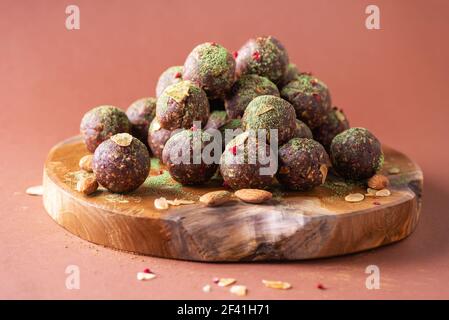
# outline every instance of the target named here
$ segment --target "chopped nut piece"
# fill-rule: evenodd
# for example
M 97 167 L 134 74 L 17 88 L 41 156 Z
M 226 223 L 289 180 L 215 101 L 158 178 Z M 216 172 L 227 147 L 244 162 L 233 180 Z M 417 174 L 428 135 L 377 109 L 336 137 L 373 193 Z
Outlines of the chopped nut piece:
M 328 171 L 328 167 L 324 164 L 322 164 L 319 169 L 322 175 L 322 184 L 324 184 L 325 183 Z
M 79 162 L 79 167 L 83 170 L 91 173 L 92 171 L 93 173 L 92 165 L 93 155 L 86 155 L 81 158 Z
M 26 189 L 26 193 L 29 195 L 38 196 L 42 196 L 43 194 L 43 186 L 41 185 L 37 185 L 39 186 L 33 186 Z
M 98 183 L 94 176 L 87 176 L 89 177 L 84 177 L 80 179 L 77 183 L 76 188 L 77 191 L 82 193 L 86 195 L 89 195 L 95 192 L 98 188 Z
M 364 196 L 375 196 L 375 195 L 377 191 L 376 189 L 368 188 L 367 189 L 367 194 Z
M 369 187 L 376 190 L 380 190 L 385 188 L 389 183 L 389 179 L 385 176 L 384 175 L 376 174 L 369 179 L 367 183 Z
M 387 171 L 391 174 L 396 174 L 400 173 L 400 169 L 397 167 L 392 167 L 394 168 L 391 168 Z
M 243 285 L 233 285 L 230 289 L 230 293 L 234 294 L 238 296 L 246 296 L 247 292 L 247 287 Z
M 167 198 L 161 197 L 154 200 L 154 207 L 159 210 L 165 210 L 169 208 L 169 205 L 166 199 Z
M 391 194 L 390 190 L 386 189 L 381 189 L 383 190 L 380 190 L 376 192 L 376 196 L 381 197 L 387 197 L 391 195 Z
M 195 203 L 194 201 L 181 199 L 177 199 L 173 200 L 167 200 L 167 203 L 170 205 L 177 206 L 182 205 L 186 205 Z
M 154 279 L 156 276 L 156 275 L 152 273 L 142 272 L 138 272 L 137 275 L 137 280 L 142 281 Z
M 207 285 L 203 286 L 202 291 L 207 293 L 211 291 L 211 287 L 208 283 Z
M 364 200 L 364 195 L 360 193 L 352 193 L 354 194 L 349 194 L 345 197 L 345 201 L 350 202 L 359 202 L 363 200 Z
M 262 281 L 262 282 L 266 287 L 276 289 L 280 289 L 284 290 L 289 289 L 292 287 L 290 283 L 281 281 L 263 280 Z
M 230 285 L 236 282 L 236 279 L 230 278 L 221 278 L 218 282 L 218 286 L 223 287 L 229 286 Z
M 124 147 L 126 147 L 130 145 L 133 139 L 133 138 L 130 134 L 126 133 L 120 133 L 111 137 L 110 139 L 118 145 Z
M 231 193 L 227 191 L 223 190 L 221 191 L 216 191 L 207 193 L 201 196 L 199 200 L 202 203 L 208 206 L 218 206 L 228 202 L 232 199 L 232 193 Z
M 236 190 L 235 195 L 237 197 L 244 202 L 253 203 L 261 203 L 271 199 L 272 197 L 272 193 L 268 191 L 259 189 L 241 189 L 237 191 Z

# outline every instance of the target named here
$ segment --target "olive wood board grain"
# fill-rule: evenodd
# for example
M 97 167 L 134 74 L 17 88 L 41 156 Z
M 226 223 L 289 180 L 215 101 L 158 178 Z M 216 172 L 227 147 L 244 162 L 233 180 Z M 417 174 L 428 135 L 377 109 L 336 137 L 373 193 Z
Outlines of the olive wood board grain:
M 85 196 L 75 190 L 77 179 L 86 174 L 78 168 L 79 159 L 89 153 L 79 135 L 61 143 L 52 148 L 45 163 L 43 178 L 44 194 L 43 199 L 45 208 L 53 220 L 70 232 L 85 240 L 108 247 L 145 255 L 187 260 L 215 262 L 223 261 L 298 260 L 342 255 L 374 248 L 401 240 L 411 234 L 417 225 L 420 213 L 423 176 L 419 167 L 405 155 L 388 147 L 384 147 L 385 161 L 382 173 L 389 176 L 391 197 L 366 197 L 362 202 L 350 203 L 343 200 L 346 194 L 355 192 L 366 193 L 366 185 L 347 182 L 330 174 L 325 184 L 309 192 L 291 192 L 278 187 L 273 190 L 273 199 L 264 204 L 248 204 L 237 200 L 219 207 L 207 207 L 198 202 L 198 198 L 209 191 L 223 190 L 222 182 L 218 177 L 203 187 L 184 187 L 173 181 L 157 160 L 153 159 L 149 177 L 139 189 L 127 194 L 113 194 L 101 188 L 91 196 Z M 162 196 L 170 200 L 179 199 L 194 200 L 195 204 L 172 206 L 166 210 L 155 210 L 154 200 Z M 392 167 L 401 169 L 398 174 L 387 174 Z

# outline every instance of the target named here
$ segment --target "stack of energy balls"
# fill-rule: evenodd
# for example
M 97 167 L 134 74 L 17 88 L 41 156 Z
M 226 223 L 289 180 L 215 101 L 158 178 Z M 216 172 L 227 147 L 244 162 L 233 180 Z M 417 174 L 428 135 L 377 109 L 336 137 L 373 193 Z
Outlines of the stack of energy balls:
M 88 150 L 93 153 L 92 167 L 99 184 L 113 192 L 127 192 L 137 189 L 145 180 L 150 170 L 150 154 L 162 160 L 174 180 L 186 185 L 204 184 L 219 172 L 225 184 L 234 189 L 251 188 L 266 189 L 278 182 L 291 190 L 309 190 L 323 183 L 331 165 L 337 174 L 346 179 L 357 180 L 370 178 L 382 167 L 383 157 L 380 142 L 365 128 L 350 128 L 347 118 L 339 108 L 333 107 L 329 90 L 325 83 L 309 73 L 301 72 L 290 62 L 286 49 L 276 38 L 269 36 L 249 39 L 238 51 L 231 53 L 224 47 L 214 42 L 203 43 L 194 48 L 187 58 L 183 66 L 173 66 L 164 71 L 159 78 L 156 89 L 156 98 L 144 98 L 133 102 L 126 112 L 112 106 L 100 106 L 89 111 L 82 119 L 81 130 Z M 251 160 L 248 142 L 251 130 L 277 130 L 277 168 L 269 174 L 262 174 L 260 169 L 269 164 Z M 240 129 L 241 133 L 220 146 L 221 154 L 219 163 L 207 163 L 201 159 L 195 162 L 193 153 L 194 135 L 199 141 L 199 149 L 204 150 L 214 140 L 209 133 L 212 128 L 224 133 L 226 129 Z M 189 163 L 180 163 L 173 161 L 171 156 L 183 147 L 188 149 Z M 268 139 L 265 152 L 274 156 L 273 147 Z M 235 161 L 237 150 L 243 152 L 242 161 Z

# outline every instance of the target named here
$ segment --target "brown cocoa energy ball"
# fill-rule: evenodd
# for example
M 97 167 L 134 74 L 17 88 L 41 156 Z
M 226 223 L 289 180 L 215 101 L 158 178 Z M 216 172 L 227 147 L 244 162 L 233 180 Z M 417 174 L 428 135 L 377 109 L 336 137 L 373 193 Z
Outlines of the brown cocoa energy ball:
M 156 112 L 156 116 L 162 128 L 169 130 L 174 130 L 180 128 L 188 129 L 192 127 L 194 121 L 200 121 L 202 126 L 206 125 L 209 117 L 209 103 L 205 92 L 191 81 L 182 81 L 166 88 L 157 101 Z
M 220 160 L 220 172 L 223 178 L 225 184 L 234 189 L 250 188 L 265 189 L 273 185 L 275 180 L 274 178 L 277 168 L 277 161 L 276 157 L 268 144 L 265 144 L 265 156 L 267 161 L 258 157 L 258 148 L 262 148 L 262 145 L 255 148 L 251 147 L 256 144 L 248 142 L 251 138 L 249 132 L 244 132 L 229 142 L 226 146 Z M 265 167 L 266 172 L 260 170 Z M 269 169 L 271 162 L 271 171 Z
M 288 102 L 278 97 L 270 95 L 266 95 L 262 96 L 258 96 L 250 102 L 245 111 L 242 120 L 242 129 L 246 131 L 249 130 L 267 129 L 267 138 L 269 135 L 269 129 L 278 129 L 278 144 L 281 145 L 294 137 L 296 129 L 296 117 L 294 107 Z
M 294 136 L 296 138 L 304 138 L 313 139 L 313 135 L 309 127 L 303 122 L 297 119 L 296 120 L 296 128 Z
M 238 77 L 245 74 L 255 74 L 266 77 L 273 82 L 277 83 L 281 80 L 287 69 L 289 62 L 288 54 L 284 47 L 278 40 L 271 36 L 259 37 L 249 40 L 241 47 L 237 53 L 236 62 L 236 73 Z
M 256 75 L 243 75 L 236 81 L 226 96 L 224 104 L 229 117 L 233 119 L 242 117 L 247 106 L 256 96 L 266 95 L 281 96 L 275 84 L 267 78 Z
M 379 140 L 370 132 L 366 128 L 349 128 L 333 138 L 330 149 L 331 160 L 334 168 L 339 174 L 345 178 L 353 180 L 357 180 L 369 178 L 382 168 L 384 157 Z
M 330 163 L 329 158 L 323 146 L 314 140 L 306 138 L 294 138 L 282 146 L 279 150 L 279 170 L 277 176 L 279 182 L 290 189 L 304 191 L 309 190 L 324 183 L 327 176 L 328 168 Z
M 131 134 L 142 142 L 147 145 L 148 134 L 148 130 L 151 122 L 154 119 L 156 111 L 156 99 L 151 97 L 142 98 L 132 103 L 127 110 L 126 113 L 131 125 Z
M 210 180 L 217 170 L 218 164 L 214 161 L 205 162 L 208 160 L 213 160 L 214 153 L 211 144 L 214 143 L 212 136 L 208 133 L 199 129 L 183 130 L 173 135 L 167 142 L 163 150 L 162 157 L 163 163 L 167 165 L 169 173 L 173 179 L 184 185 L 195 185 L 202 184 Z M 203 152 L 206 147 L 210 148 L 210 159 L 206 159 L 202 156 Z M 198 157 L 194 156 L 198 153 Z
M 282 78 L 279 82 L 277 86 L 281 89 L 290 82 L 294 80 L 300 73 L 296 65 L 292 63 L 289 63 L 287 67 L 287 69 Z
M 130 124 L 125 112 L 116 107 L 108 105 L 103 105 L 92 109 L 85 114 L 81 120 L 80 129 L 81 134 L 83 135 L 84 141 L 88 150 L 93 153 L 99 144 L 116 134 L 121 133 L 130 133 Z
M 197 45 L 188 56 L 184 64 L 184 68 L 183 79 L 192 81 L 202 88 L 207 94 L 210 99 L 220 98 L 228 91 L 234 82 L 235 78 L 235 61 L 232 55 L 222 46 L 213 42 L 209 42 Z
M 158 98 L 167 87 L 171 85 L 179 82 L 183 80 L 182 76 L 183 72 L 183 67 L 181 66 L 172 66 L 165 70 L 160 76 L 157 83 L 156 88 L 156 97 Z
M 151 122 L 148 132 L 148 141 L 147 141 L 153 155 L 158 158 L 162 160 L 162 152 L 166 143 L 170 137 L 173 131 L 167 130 L 162 128 L 156 118 Z
M 331 108 L 331 99 L 329 91 L 325 84 L 310 74 L 302 73 L 284 87 L 281 91 L 281 97 L 290 102 L 295 107 L 297 118 L 306 123 L 312 130 L 324 123 L 325 119 Z
M 93 159 L 93 168 L 97 181 L 111 192 L 119 193 L 128 192 L 137 189 L 145 180 L 149 174 L 150 166 L 150 158 L 149 153 L 145 145 L 139 140 L 126 133 L 122 133 L 113 136 L 109 139 L 101 143 L 95 151 Z
M 334 137 L 338 134 L 349 128 L 349 123 L 347 119 L 342 110 L 340 110 L 336 107 L 333 107 L 326 117 L 323 123 L 318 127 L 314 129 L 313 133 L 314 139 L 322 144 L 329 153 L 331 143 Z

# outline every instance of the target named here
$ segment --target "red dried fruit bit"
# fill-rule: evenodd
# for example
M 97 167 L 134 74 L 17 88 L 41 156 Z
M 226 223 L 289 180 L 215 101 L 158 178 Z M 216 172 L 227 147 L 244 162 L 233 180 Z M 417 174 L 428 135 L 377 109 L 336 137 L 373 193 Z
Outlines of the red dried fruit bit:
M 181 78 L 182 74 L 179 72 L 178 72 L 173 76 L 176 78 Z
M 195 131 L 198 129 L 195 125 L 196 124 L 193 124 L 190 130 Z
M 237 146 L 235 145 L 233 146 L 228 150 L 234 155 L 238 154 L 237 153 Z
M 164 170 L 159 170 L 159 174 L 164 174 Z
M 148 268 L 146 268 L 142 271 L 145 273 L 154 273 Z
M 377 201 L 375 201 L 374 200 L 373 205 L 381 205 L 381 203 Z
M 212 46 L 216 46 L 218 44 L 215 42 L 211 42 L 210 43 Z
M 319 94 L 315 93 L 312 94 L 314 98 L 317 102 L 321 102 L 321 96 Z
M 238 51 L 234 51 L 233 54 L 234 59 L 236 59 L 238 56 Z
M 318 282 L 317 287 L 318 289 L 323 290 L 327 289 L 323 284 L 319 283 Z
M 316 86 L 318 83 L 317 79 L 312 79 L 311 78 L 310 83 L 312 86 Z
M 220 279 L 217 277 L 215 277 L 212 279 L 213 283 L 218 283 Z
M 255 51 L 252 55 L 253 60 L 259 61 L 260 59 L 260 53 L 257 51 Z

